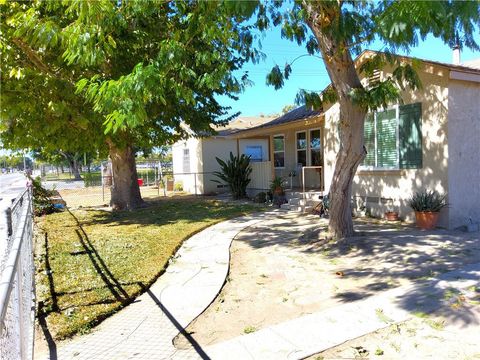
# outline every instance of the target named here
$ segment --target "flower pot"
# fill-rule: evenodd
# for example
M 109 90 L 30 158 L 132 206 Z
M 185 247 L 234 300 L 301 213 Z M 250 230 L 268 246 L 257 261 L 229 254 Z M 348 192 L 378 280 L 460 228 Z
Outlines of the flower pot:
M 388 211 L 386 212 L 385 213 L 385 217 L 387 221 L 399 221 L 398 212 L 392 211 Z
M 438 221 L 439 216 L 439 212 L 420 212 L 416 211 L 415 213 L 417 226 L 421 229 L 427 230 L 435 228 Z

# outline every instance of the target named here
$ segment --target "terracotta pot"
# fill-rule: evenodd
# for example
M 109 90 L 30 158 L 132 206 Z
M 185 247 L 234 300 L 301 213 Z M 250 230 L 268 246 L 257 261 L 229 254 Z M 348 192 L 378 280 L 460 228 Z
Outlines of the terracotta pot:
M 278 186 L 280 187 L 277 187 L 275 188 L 273 193 L 275 194 L 273 195 L 284 195 L 284 191 L 282 187 Z
M 439 212 L 417 212 L 416 210 L 415 214 L 417 227 L 421 229 L 427 230 L 435 228 L 438 221 L 439 216 Z
M 399 221 L 398 212 L 392 211 L 387 211 L 389 212 L 385 212 L 385 217 L 387 221 Z

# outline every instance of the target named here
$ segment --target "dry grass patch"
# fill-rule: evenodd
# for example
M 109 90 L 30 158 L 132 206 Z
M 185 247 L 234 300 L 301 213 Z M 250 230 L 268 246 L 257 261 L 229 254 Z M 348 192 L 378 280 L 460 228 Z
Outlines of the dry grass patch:
M 39 315 L 56 340 L 88 331 L 91 327 L 129 303 L 155 281 L 164 272 L 169 260 L 184 240 L 202 229 L 215 223 L 259 209 L 258 206 L 198 199 L 170 199 L 153 203 L 149 207 L 135 211 L 113 213 L 105 211 L 82 209 L 53 214 L 38 219 L 37 244 L 37 296 L 39 304 Z

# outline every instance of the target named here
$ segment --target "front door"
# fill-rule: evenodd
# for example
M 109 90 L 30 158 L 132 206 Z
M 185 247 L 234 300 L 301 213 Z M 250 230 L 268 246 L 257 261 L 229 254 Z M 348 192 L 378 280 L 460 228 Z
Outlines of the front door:
M 315 129 L 309 129 L 296 132 L 296 160 L 299 178 L 300 182 L 302 177 L 302 168 L 305 167 L 304 171 L 305 177 L 305 187 L 311 189 L 319 189 L 323 183 L 322 179 L 323 173 L 323 152 L 321 135 L 321 131 L 320 127 Z

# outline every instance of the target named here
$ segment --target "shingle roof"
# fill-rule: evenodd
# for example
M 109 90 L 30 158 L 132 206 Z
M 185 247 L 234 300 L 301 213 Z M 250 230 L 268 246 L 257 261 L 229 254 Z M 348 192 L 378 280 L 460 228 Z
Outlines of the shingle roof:
M 316 111 L 309 108 L 305 105 L 303 105 L 288 112 L 281 116 L 270 121 L 255 127 L 256 128 L 264 128 L 272 126 L 280 125 L 282 124 L 300 120 L 320 115 L 322 111 Z
M 259 127 L 273 119 L 273 117 L 256 116 L 258 117 L 238 117 L 229 122 L 227 125 L 223 126 L 213 127 L 217 132 L 216 136 L 225 136 L 232 135 L 243 130 Z

